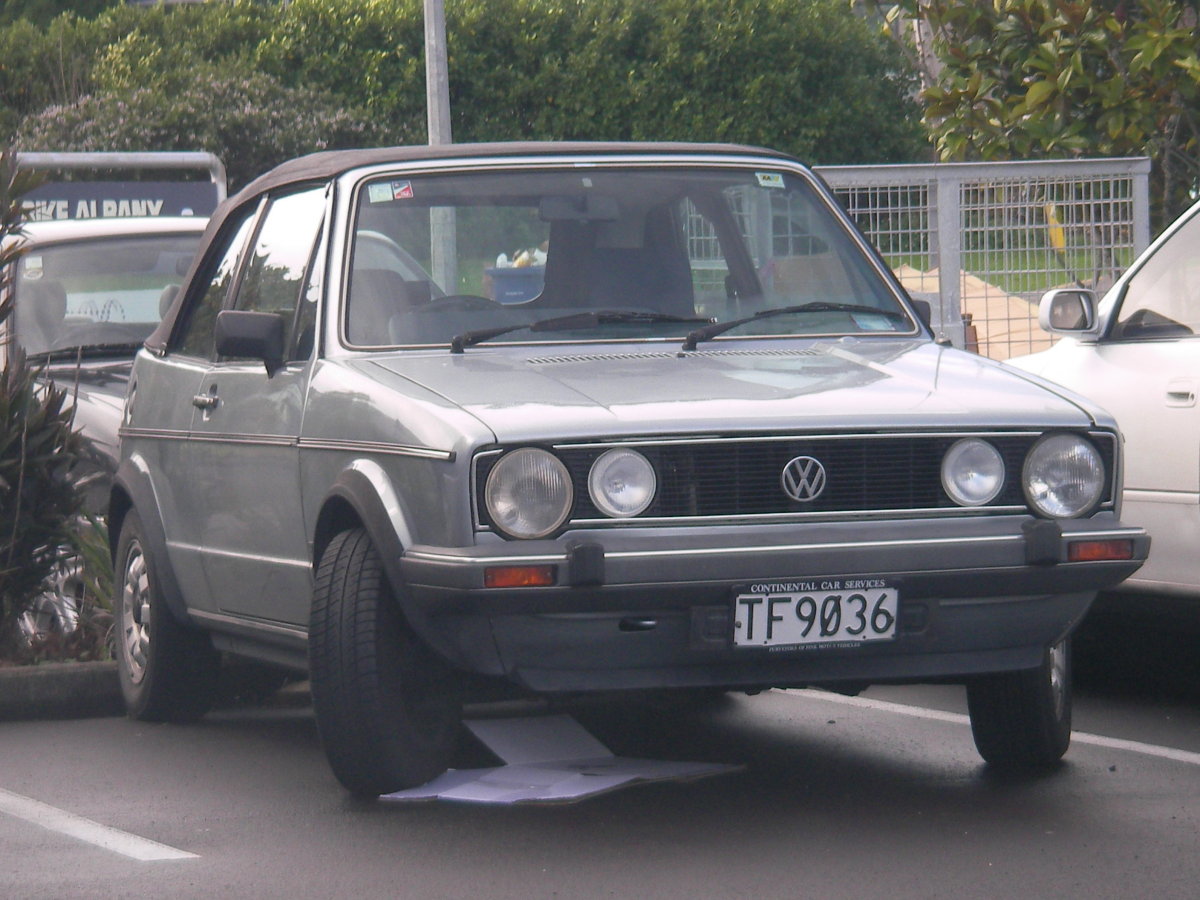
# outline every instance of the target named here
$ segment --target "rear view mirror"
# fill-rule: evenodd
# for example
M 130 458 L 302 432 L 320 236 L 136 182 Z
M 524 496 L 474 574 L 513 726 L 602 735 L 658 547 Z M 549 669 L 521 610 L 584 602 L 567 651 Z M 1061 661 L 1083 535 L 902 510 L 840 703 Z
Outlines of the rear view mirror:
M 539 209 L 540 219 L 547 222 L 564 221 L 595 222 L 616 221 L 619 217 L 619 209 L 616 199 L 610 196 L 591 194 L 582 194 L 571 196 L 549 196 L 542 199 Z
M 262 360 L 270 376 L 283 366 L 285 339 L 285 328 L 284 319 L 276 313 L 240 310 L 224 310 L 218 314 L 215 327 L 215 349 L 221 357 Z
M 1039 323 L 1042 329 L 1053 334 L 1080 336 L 1097 334 L 1097 298 L 1092 290 L 1081 288 L 1053 289 L 1042 296 L 1039 306 Z

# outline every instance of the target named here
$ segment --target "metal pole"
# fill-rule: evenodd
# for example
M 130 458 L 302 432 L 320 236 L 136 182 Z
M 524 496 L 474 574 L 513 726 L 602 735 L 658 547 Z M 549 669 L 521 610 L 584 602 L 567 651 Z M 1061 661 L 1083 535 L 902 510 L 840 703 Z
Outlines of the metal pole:
M 452 143 L 449 94 L 447 51 L 444 0 L 424 0 L 425 47 L 426 59 L 428 144 L 435 145 Z
M 444 0 L 424 0 L 428 144 L 433 145 L 452 144 Z M 455 209 L 435 206 L 430 211 L 431 264 L 433 279 L 449 294 L 459 294 L 458 284 Z

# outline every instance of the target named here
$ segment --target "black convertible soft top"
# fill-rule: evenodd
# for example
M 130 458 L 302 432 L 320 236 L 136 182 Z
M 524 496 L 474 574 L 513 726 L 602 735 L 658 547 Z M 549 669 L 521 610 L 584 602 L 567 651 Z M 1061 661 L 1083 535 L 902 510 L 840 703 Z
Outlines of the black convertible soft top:
M 192 269 L 200 265 L 205 249 L 233 211 L 254 198 L 281 186 L 330 180 L 353 169 L 392 163 L 398 164 L 434 160 L 523 157 L 616 156 L 627 155 L 650 156 L 726 156 L 765 157 L 796 163 L 790 155 L 770 149 L 736 144 L 676 142 L 643 142 L 529 141 L 402 146 L 324 151 L 289 160 L 268 171 L 222 202 L 213 213 Z M 146 340 L 145 347 L 160 353 L 167 348 L 184 297 L 181 293 L 158 327 Z
M 786 153 L 762 148 L 731 144 L 672 142 L 542 142 L 505 142 L 434 145 L 417 145 L 318 152 L 285 162 L 254 180 L 226 203 L 235 204 L 249 196 L 286 184 L 311 180 L 326 180 L 358 167 L 429 160 L 518 156 L 612 155 L 645 154 L 653 155 L 696 154 L 763 156 L 792 160 Z

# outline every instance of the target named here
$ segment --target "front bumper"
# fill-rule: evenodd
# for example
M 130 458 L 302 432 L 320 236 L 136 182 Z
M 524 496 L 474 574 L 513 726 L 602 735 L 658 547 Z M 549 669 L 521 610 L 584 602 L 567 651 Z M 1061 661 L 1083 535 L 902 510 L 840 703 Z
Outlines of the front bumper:
M 1103 514 L 1092 519 L 1050 523 L 1019 516 L 1008 517 L 681 528 L 621 528 L 569 534 L 553 541 L 501 542 L 458 549 L 412 547 L 400 559 L 405 613 L 423 638 L 459 667 L 482 674 L 502 676 L 538 692 L 715 686 L 750 689 L 818 683 L 929 680 L 1035 667 L 1044 648 L 1069 632 L 1083 616 L 1097 591 L 1122 582 L 1145 560 L 1150 544 L 1146 533 Z M 791 580 L 817 581 L 847 578 L 883 579 L 900 594 L 895 639 L 850 647 L 738 648 L 733 645 L 733 599 L 737 588 L 757 582 Z M 491 567 L 552 566 L 553 584 L 534 588 L 486 588 L 486 573 Z M 1128 540 L 1131 559 L 1070 562 L 1073 542 Z

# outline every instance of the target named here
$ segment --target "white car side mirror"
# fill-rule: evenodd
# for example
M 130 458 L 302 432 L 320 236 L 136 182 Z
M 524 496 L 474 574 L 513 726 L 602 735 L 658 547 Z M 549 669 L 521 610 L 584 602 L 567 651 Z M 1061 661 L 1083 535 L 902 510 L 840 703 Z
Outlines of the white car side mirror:
M 1044 331 L 1053 334 L 1081 337 L 1099 335 L 1100 328 L 1097 316 L 1098 301 L 1094 292 L 1084 288 L 1063 288 L 1051 290 L 1042 296 L 1039 306 L 1039 324 Z

